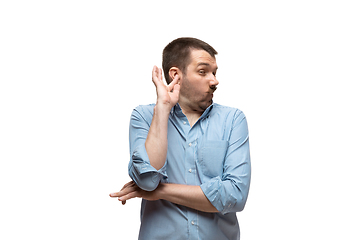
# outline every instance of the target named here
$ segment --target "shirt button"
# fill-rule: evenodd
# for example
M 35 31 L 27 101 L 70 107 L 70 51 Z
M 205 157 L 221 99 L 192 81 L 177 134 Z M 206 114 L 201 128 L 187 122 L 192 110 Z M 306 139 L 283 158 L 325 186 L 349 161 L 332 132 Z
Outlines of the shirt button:
M 192 169 L 191 169 L 188 170 L 190 174 L 192 171 Z
M 191 224 L 194 225 L 196 223 L 193 221 L 191 221 Z
M 189 143 L 189 147 L 193 146 L 192 145 L 192 143 Z
M 186 125 L 186 121 L 184 121 L 183 124 Z

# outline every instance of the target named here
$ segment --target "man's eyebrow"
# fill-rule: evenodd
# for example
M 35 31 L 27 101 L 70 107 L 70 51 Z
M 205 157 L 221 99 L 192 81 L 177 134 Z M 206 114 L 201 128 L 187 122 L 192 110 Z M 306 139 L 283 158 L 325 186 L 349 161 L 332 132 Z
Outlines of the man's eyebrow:
M 210 66 L 210 64 L 205 62 L 201 62 L 197 64 L 197 67 L 204 65 L 205 66 Z M 218 67 L 215 68 L 218 69 Z
M 197 67 L 204 65 L 206 66 L 210 66 L 210 64 L 209 63 L 201 62 L 197 64 Z

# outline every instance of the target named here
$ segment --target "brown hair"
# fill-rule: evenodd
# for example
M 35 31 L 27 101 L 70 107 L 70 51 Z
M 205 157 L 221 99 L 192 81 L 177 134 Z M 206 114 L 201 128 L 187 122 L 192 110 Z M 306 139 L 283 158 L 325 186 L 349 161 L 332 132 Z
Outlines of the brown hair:
M 190 53 L 192 49 L 203 50 L 207 51 L 214 58 L 217 53 L 217 51 L 207 43 L 195 38 L 179 38 L 174 40 L 165 47 L 163 51 L 163 55 L 162 66 L 164 73 L 166 81 L 169 84 L 172 80 L 169 75 L 170 68 L 175 67 L 179 68 L 186 75 L 186 69 L 189 63 Z

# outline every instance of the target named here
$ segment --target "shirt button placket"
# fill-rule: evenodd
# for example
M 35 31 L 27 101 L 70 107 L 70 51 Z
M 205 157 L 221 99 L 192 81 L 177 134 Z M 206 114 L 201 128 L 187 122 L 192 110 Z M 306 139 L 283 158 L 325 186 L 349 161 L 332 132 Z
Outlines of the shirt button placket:
M 197 136 L 196 127 L 189 132 L 186 143 L 186 160 L 185 164 L 186 174 L 185 173 L 186 179 L 186 183 L 190 185 L 198 185 L 195 162 L 197 158 Z M 198 232 L 198 220 L 197 211 L 192 210 L 188 210 L 188 224 L 189 236 L 189 240 L 195 239 L 199 239 Z
M 199 239 L 197 227 L 199 226 L 197 226 L 197 222 L 194 218 L 194 220 L 191 220 L 189 223 L 189 232 L 190 234 L 189 239 Z M 193 212 L 192 216 L 192 217 L 196 217 L 193 214 L 194 214 Z

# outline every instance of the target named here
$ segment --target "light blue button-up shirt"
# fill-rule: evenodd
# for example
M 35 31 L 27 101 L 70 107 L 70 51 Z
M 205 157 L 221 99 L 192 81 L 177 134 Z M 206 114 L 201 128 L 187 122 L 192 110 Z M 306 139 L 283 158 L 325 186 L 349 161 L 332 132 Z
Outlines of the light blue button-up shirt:
M 172 110 L 169 117 L 168 130 L 168 141 L 167 160 L 162 169 L 158 170 L 151 166 L 145 147 L 145 143 L 153 115 L 154 104 L 138 107 L 132 112 L 130 124 L 130 149 L 131 159 L 129 165 L 129 175 L 140 188 L 149 191 L 155 190 L 159 182 L 192 185 L 199 185 L 208 199 L 220 213 L 207 213 L 199 211 L 163 200 L 153 201 L 142 200 L 141 213 L 141 223 L 139 239 L 150 240 L 175 240 L 194 239 L 211 240 L 240 239 L 240 232 L 236 212 L 242 211 L 245 205 L 249 190 L 251 170 L 250 161 L 248 128 L 245 116 L 240 110 L 215 104 L 208 107 L 192 128 L 178 103 Z

